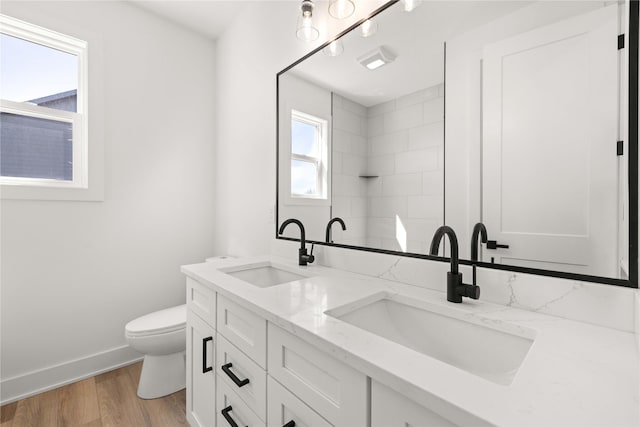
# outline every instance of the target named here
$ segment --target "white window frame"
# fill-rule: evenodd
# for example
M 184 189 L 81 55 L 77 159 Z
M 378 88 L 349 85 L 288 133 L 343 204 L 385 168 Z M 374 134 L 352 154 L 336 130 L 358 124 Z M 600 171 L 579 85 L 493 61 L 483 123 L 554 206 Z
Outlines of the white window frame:
M 72 149 L 73 173 L 71 181 L 38 178 L 20 177 L 8 177 L 0 176 L 0 182 L 1 186 L 18 187 L 35 187 L 81 189 L 87 189 L 89 185 L 88 179 L 89 175 L 88 166 L 89 153 L 88 146 L 88 74 L 87 52 L 88 42 L 37 26 L 5 15 L 0 14 L 0 33 L 38 44 L 74 55 L 78 58 L 78 75 L 77 108 L 75 113 L 26 103 L 0 99 L 0 112 L 67 123 L 72 124 Z
M 317 173 L 317 182 L 318 186 L 316 193 L 312 194 L 299 194 L 293 193 L 289 185 L 289 191 L 291 199 L 305 199 L 328 200 L 329 190 L 329 148 L 328 121 L 324 119 L 292 109 L 291 112 L 291 123 L 295 120 L 309 124 L 316 127 L 319 146 L 317 156 L 302 155 L 293 152 L 293 141 L 291 141 L 290 153 L 291 161 L 296 160 L 315 164 Z

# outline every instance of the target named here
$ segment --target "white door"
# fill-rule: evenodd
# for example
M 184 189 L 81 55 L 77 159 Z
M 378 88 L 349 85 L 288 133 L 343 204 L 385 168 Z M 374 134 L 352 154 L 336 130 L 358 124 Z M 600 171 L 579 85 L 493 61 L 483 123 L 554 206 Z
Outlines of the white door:
M 483 55 L 483 221 L 487 227 L 489 238 L 510 248 L 483 251 L 483 261 L 507 264 L 605 276 L 616 276 L 617 242 L 617 167 L 616 147 L 618 110 L 617 7 L 612 5 L 486 46 Z

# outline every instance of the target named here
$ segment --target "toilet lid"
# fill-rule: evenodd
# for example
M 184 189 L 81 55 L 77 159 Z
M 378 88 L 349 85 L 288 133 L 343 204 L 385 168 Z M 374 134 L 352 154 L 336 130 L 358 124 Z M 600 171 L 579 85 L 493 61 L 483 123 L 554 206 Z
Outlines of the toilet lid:
M 140 336 L 166 333 L 182 329 L 186 327 L 186 304 L 157 311 L 140 317 L 129 322 L 125 327 L 126 333 L 130 336 Z

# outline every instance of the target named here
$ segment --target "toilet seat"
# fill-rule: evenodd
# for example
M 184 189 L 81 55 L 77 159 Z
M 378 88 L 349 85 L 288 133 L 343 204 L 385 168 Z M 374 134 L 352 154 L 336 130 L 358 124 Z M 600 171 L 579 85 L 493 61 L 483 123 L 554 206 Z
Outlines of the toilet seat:
M 127 337 L 141 337 L 155 335 L 165 334 L 186 328 L 186 305 L 180 305 L 148 314 L 135 319 L 126 324 L 125 330 Z

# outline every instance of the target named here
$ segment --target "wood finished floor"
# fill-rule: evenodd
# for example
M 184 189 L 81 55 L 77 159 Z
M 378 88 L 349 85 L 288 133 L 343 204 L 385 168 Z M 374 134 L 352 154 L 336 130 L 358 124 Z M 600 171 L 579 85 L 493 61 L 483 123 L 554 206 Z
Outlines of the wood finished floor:
M 0 407 L 0 427 L 113 427 L 175 427 L 188 426 L 185 415 L 186 395 L 184 390 L 162 398 L 150 400 L 142 400 L 137 397 L 136 392 L 141 369 L 141 362 L 71 384 Z

